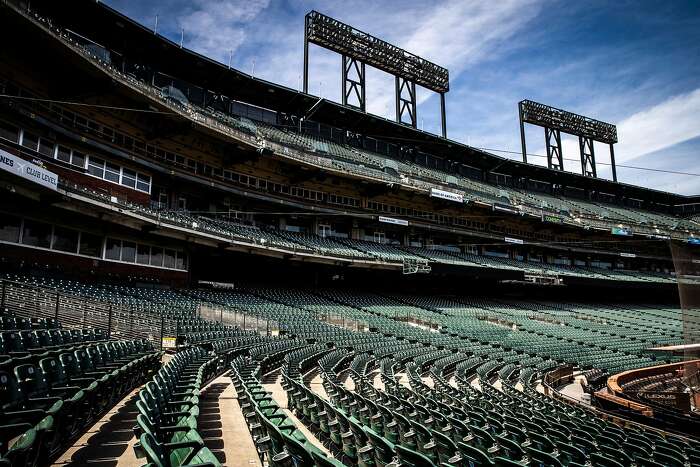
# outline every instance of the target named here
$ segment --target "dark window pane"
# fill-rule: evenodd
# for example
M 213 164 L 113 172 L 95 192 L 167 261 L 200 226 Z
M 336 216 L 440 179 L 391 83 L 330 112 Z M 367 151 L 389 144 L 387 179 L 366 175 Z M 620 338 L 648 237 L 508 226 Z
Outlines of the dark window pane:
M 70 149 L 63 146 L 58 146 L 56 157 L 59 160 L 68 163 L 70 163 Z
M 23 134 L 22 144 L 23 146 L 33 150 L 36 150 L 38 146 L 38 140 L 39 140 L 38 136 L 37 136 L 25 131 Z
M 18 128 L 12 125 L 0 121 L 0 138 L 7 139 L 14 142 L 18 142 L 18 138 L 19 132 Z
M 133 242 L 123 241 L 122 246 L 122 253 L 121 260 L 125 262 L 134 262 L 136 254 L 136 244 Z
M 131 188 L 135 188 L 136 184 L 136 172 L 133 171 L 129 169 L 124 168 L 122 171 L 122 182 L 121 180 L 122 185 L 127 186 Z
M 163 248 L 153 247 L 151 251 L 151 259 L 150 264 L 153 266 L 162 266 L 163 264 Z
M 184 253 L 180 251 L 177 252 L 176 263 L 176 269 L 180 269 L 185 270 L 187 269 L 187 255 Z
M 77 151 L 73 151 L 71 163 L 76 166 L 83 168 L 85 167 L 85 158 L 86 160 L 85 154 L 82 153 Z
M 175 266 L 175 251 L 166 249 L 165 251 L 164 258 L 164 262 L 163 266 L 167 268 L 174 268 Z
M 107 238 L 106 242 L 105 255 L 105 259 L 120 260 L 121 242 L 120 240 L 109 238 Z
M 141 174 L 138 174 L 137 182 L 137 186 L 136 186 L 138 190 L 146 192 L 150 192 L 150 178 L 149 176 L 145 176 Z
M 139 244 L 137 250 L 137 254 L 136 263 L 148 265 L 150 262 L 150 246 L 143 245 Z
M 41 138 L 39 144 L 39 149 L 38 149 L 41 154 L 48 156 L 53 157 L 54 153 L 54 143 L 43 138 Z
M 46 248 L 50 248 L 51 236 L 51 225 L 29 220 L 25 220 L 24 224 L 23 239 L 23 244 Z
M 102 239 L 100 236 L 82 232 L 80 240 L 80 249 L 79 253 L 84 255 L 96 257 L 101 257 L 102 251 Z
M 110 163 L 106 163 L 105 169 L 105 173 L 104 178 L 109 181 L 116 183 L 119 183 L 120 175 L 120 167 Z
M 100 178 L 104 178 L 104 161 L 100 159 L 90 156 L 88 163 L 88 171 L 90 174 Z
M 21 219 L 18 217 L 4 214 L 0 216 L 0 240 L 5 241 L 17 243 L 19 240 L 19 235 L 21 223 Z
M 54 239 L 52 248 L 56 250 L 76 253 L 78 245 L 78 231 L 56 226 L 54 229 Z

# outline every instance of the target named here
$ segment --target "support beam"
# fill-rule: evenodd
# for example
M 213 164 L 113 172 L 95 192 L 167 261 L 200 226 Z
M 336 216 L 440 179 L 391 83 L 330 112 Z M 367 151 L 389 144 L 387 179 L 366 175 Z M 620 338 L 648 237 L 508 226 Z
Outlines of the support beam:
M 525 132 L 524 123 L 525 125 L 524 118 L 523 104 L 521 101 L 518 106 L 519 108 L 519 117 L 520 129 L 521 145 L 523 162 L 527 164 L 527 156 L 526 143 Z
M 303 75 L 303 92 L 308 94 L 308 85 L 309 63 L 309 47 L 308 32 L 310 19 L 309 19 L 308 14 L 305 19 L 305 29 L 304 42 Z
M 416 93 L 416 84 L 400 76 L 396 76 L 395 79 L 396 103 L 396 121 L 399 123 L 409 124 L 413 128 L 417 128 L 417 117 L 416 112 L 417 108 Z M 408 115 L 408 121 L 404 121 L 404 115 Z
M 589 177 L 596 177 L 596 172 L 594 148 L 594 140 L 591 138 L 583 136 L 579 136 L 579 143 L 581 160 L 582 174 Z
M 617 183 L 616 165 L 615 160 L 614 147 L 613 142 L 609 144 L 610 153 L 610 157 L 612 172 L 613 181 Z
M 354 58 L 342 55 L 342 104 L 357 107 L 362 111 L 366 111 L 365 88 L 365 64 Z
M 445 93 L 441 91 L 440 95 L 441 113 L 442 138 L 447 138 L 447 131 L 446 112 Z
M 550 169 L 563 170 L 563 158 L 561 140 L 561 132 L 557 129 L 553 129 L 545 127 L 545 139 L 547 156 L 548 166 Z

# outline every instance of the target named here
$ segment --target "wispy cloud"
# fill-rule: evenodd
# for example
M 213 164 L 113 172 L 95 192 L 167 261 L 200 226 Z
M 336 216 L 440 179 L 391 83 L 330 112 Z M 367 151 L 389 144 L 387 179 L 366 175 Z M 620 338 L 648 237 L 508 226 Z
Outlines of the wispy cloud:
M 620 162 L 625 162 L 643 155 L 664 149 L 693 138 L 700 136 L 700 87 L 691 92 L 671 97 L 659 104 L 631 115 L 618 123 L 618 132 L 620 141 L 617 159 Z
M 183 29 L 187 39 L 187 47 L 226 64 L 230 53 L 235 53 L 245 40 L 247 27 L 269 4 L 269 0 L 226 0 L 220 1 L 194 0 L 182 13 L 177 16 L 177 24 Z

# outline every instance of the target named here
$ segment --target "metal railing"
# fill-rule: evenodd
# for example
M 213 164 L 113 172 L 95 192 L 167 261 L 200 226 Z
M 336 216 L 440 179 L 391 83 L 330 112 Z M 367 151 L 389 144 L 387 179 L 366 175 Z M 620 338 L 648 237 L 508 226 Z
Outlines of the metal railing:
M 218 322 L 224 325 L 238 327 L 243 330 L 255 332 L 262 335 L 279 335 L 280 331 L 279 323 L 277 321 L 268 319 L 233 308 L 212 304 L 202 304 L 199 308 L 199 316 L 203 319 L 213 322 Z
M 6 280 L 0 280 L 0 306 L 19 317 L 30 318 L 55 318 L 64 328 L 92 328 L 104 330 L 108 338 L 133 339 L 147 339 L 162 348 L 163 337 L 177 337 L 181 316 L 174 316 L 175 311 L 168 312 L 163 304 L 146 304 L 138 305 L 118 301 L 114 302 L 69 293 L 55 289 Z

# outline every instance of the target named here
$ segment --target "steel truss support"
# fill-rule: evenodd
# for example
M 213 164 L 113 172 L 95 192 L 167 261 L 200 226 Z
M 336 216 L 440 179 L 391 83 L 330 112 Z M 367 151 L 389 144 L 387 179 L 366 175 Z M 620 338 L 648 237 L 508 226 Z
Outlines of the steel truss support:
M 544 129 L 548 166 L 550 169 L 563 170 L 563 158 L 561 140 L 561 132 L 557 129 L 553 129 L 546 127 Z
M 525 129 L 524 124 L 525 126 L 524 111 L 524 105 L 521 101 L 518 106 L 519 110 L 520 135 L 521 139 L 521 145 L 523 162 L 527 164 L 527 153 L 525 133 Z
M 611 163 L 613 182 L 617 182 L 616 166 L 615 159 L 613 143 L 609 143 L 610 157 Z
M 581 136 L 579 136 L 579 143 L 582 171 L 582 175 L 590 177 L 596 177 L 596 170 L 594 148 L 594 143 L 592 138 Z
M 447 138 L 447 131 L 446 112 L 445 97 L 445 93 L 441 91 L 440 96 L 441 118 L 441 122 L 442 136 L 443 138 Z
M 416 88 L 415 83 L 397 75 L 395 78 L 396 102 L 396 122 L 401 123 L 410 124 L 413 128 L 417 128 L 417 111 Z M 404 114 L 408 115 L 408 121 L 404 121 Z
M 342 54 L 342 105 L 348 105 L 355 106 L 366 112 L 365 85 L 365 64 L 354 58 Z M 352 103 L 356 100 L 357 104 Z

